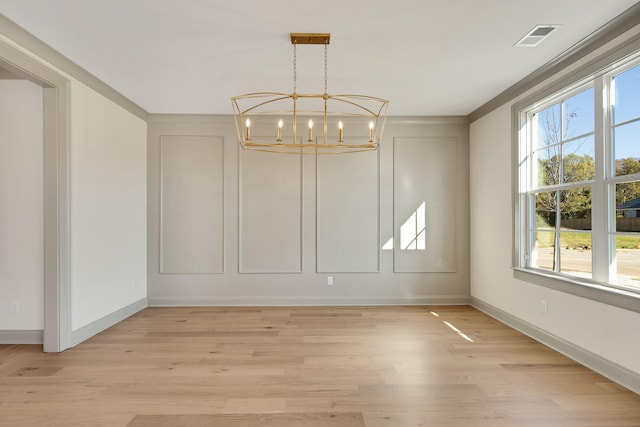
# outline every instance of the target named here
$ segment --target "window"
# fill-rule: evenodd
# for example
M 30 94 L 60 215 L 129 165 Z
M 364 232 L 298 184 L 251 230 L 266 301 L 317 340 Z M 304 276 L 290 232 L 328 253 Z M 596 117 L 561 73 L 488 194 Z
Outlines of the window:
M 611 123 L 612 145 L 611 149 L 612 169 L 611 178 L 606 180 L 610 192 L 615 199 L 609 236 L 611 248 L 615 248 L 611 265 L 611 277 L 614 283 L 636 289 L 640 289 L 640 64 L 610 77 L 611 103 Z
M 516 220 L 516 267 L 533 273 L 564 279 L 569 282 L 640 294 L 640 58 L 608 69 L 517 110 L 519 125 L 517 132 L 518 146 Z

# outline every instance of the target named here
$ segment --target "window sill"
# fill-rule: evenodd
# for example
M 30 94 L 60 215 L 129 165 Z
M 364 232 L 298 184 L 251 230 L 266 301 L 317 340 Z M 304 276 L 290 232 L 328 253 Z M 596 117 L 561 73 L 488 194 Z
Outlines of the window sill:
M 537 270 L 518 268 L 513 268 L 514 272 L 514 278 L 531 283 L 592 300 L 613 306 L 640 313 L 640 294 L 633 292 L 582 281 L 577 278 L 571 278 L 549 274 Z

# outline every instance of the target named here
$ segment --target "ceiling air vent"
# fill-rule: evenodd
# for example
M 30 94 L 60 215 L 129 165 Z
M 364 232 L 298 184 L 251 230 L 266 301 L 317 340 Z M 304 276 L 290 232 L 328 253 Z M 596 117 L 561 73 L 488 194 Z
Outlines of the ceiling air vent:
M 561 25 L 537 25 L 531 30 L 514 45 L 516 47 L 535 47 L 540 43 L 551 33 Z

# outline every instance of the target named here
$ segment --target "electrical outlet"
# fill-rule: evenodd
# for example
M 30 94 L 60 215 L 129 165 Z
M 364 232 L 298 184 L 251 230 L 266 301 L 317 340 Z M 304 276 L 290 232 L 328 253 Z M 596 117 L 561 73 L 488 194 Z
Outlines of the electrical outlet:
M 549 310 L 549 306 L 547 301 L 543 300 L 541 300 L 540 303 L 540 310 L 542 314 L 548 314 Z
M 327 279 L 327 285 L 332 286 L 333 284 L 333 278 L 332 276 L 328 276 Z
M 18 301 L 12 301 L 11 304 L 11 313 L 19 313 L 20 311 L 20 302 Z

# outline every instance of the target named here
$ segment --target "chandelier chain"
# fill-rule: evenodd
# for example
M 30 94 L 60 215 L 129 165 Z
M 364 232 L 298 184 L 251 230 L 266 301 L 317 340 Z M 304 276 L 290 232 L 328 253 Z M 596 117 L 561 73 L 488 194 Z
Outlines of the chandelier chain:
M 293 57 L 293 93 L 296 93 L 297 87 L 297 51 L 296 46 L 297 48 L 297 43 L 293 43 L 293 50 L 294 48 Z
M 328 67 L 327 66 L 327 56 L 328 47 L 327 49 L 328 44 L 326 42 L 324 45 L 324 93 L 327 94 L 328 90 L 327 91 L 328 86 L 327 81 L 328 83 L 327 71 Z

